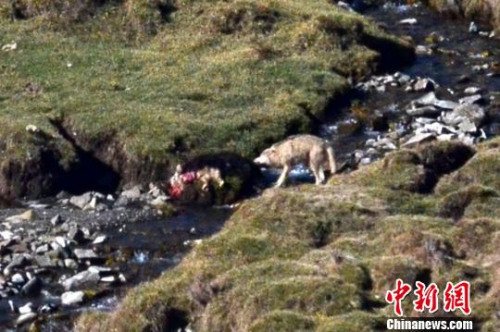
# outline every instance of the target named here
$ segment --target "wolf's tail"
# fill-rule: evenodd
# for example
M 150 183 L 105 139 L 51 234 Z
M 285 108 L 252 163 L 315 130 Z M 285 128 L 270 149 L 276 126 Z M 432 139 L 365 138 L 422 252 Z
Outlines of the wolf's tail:
M 336 172 L 336 162 L 333 148 L 330 145 L 326 150 L 328 156 L 328 160 L 331 174 L 335 174 Z

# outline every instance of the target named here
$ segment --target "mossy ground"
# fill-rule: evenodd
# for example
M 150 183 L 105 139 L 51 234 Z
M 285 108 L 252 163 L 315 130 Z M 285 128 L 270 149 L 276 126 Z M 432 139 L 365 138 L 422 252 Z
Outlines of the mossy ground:
M 349 88 L 347 77 L 361 77 L 396 59 L 411 59 L 412 49 L 408 42 L 391 36 L 360 15 L 341 10 L 326 1 L 271 0 L 233 1 L 84 1 L 43 1 L 17 0 L 25 19 L 9 20 L 10 6 L 3 5 L 0 29 L 0 45 L 17 42 L 18 50 L 0 53 L 0 133 L 2 160 L 13 159 L 26 160 L 45 143 L 35 141 L 24 129 L 30 123 L 59 140 L 59 136 L 50 123 L 50 119 L 61 122 L 83 148 L 97 152 L 98 157 L 111 163 L 113 158 L 122 160 L 122 167 L 132 160 L 134 165 L 148 164 L 171 165 L 178 160 L 206 153 L 225 151 L 235 152 L 245 157 L 252 157 L 264 147 L 292 133 L 308 132 L 327 111 L 329 103 Z M 72 160 L 71 147 L 61 141 L 61 160 Z M 124 174 L 134 173 L 115 167 Z
M 464 203 L 462 215 L 455 218 L 442 215 L 442 208 L 454 193 L 458 195 L 466 190 L 481 203 L 484 197 L 496 197 L 498 190 L 489 177 L 497 163 L 482 163 L 486 156 L 500 160 L 497 139 L 478 147 L 477 152 L 468 161 L 450 162 L 458 150 L 467 151 L 463 145 L 445 143 L 431 144 L 416 150 L 396 152 L 386 159 L 347 175 L 334 176 L 326 186 L 304 185 L 282 189 L 269 189 L 260 197 L 245 201 L 229 220 L 221 233 L 202 242 L 175 268 L 153 282 L 144 284 L 130 292 L 117 311 L 98 321 L 83 315 L 76 327 L 82 331 L 92 328 L 103 331 L 154 330 L 165 327 L 165 319 L 173 309 L 183 313 L 193 328 L 198 331 L 268 331 L 314 330 L 319 331 L 377 330 L 385 327 L 384 317 L 393 315 L 392 308 L 385 303 L 384 296 L 398 277 L 411 284 L 417 281 L 436 282 L 441 289 L 450 281 L 469 280 L 472 286 L 472 315 L 481 329 L 495 324 L 495 312 L 498 308 L 498 243 L 500 227 L 500 204 L 484 204 Z M 393 168 L 387 173 L 389 163 L 406 163 L 408 154 L 418 157 L 419 162 L 432 160 L 435 155 L 449 162 L 448 175 L 438 174 L 438 188 L 462 173 L 474 174 L 475 184 L 481 188 L 472 190 L 462 186 L 452 187 L 444 193 L 436 191 L 423 194 L 390 185 L 392 181 L 399 184 L 411 178 L 402 168 Z M 407 315 L 417 315 L 408 297 L 403 305 Z M 397 204 L 392 201 L 402 194 Z M 402 199 L 408 202 L 397 207 Z

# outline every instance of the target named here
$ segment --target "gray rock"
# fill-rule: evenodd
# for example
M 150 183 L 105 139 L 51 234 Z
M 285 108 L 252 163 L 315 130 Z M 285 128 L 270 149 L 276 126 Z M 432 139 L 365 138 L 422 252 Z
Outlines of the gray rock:
M 25 280 L 23 276 L 19 273 L 15 273 L 17 274 L 12 275 L 11 280 L 12 283 L 17 284 L 24 284 Z
M 9 264 L 5 267 L 4 272 L 3 270 L 4 275 L 9 276 L 12 272 L 13 270 L 17 268 L 21 268 L 25 266 L 29 263 L 30 259 L 27 257 L 31 257 L 29 255 L 23 254 L 18 254 L 13 257 L 13 258 Z
M 51 218 L 50 222 L 53 226 L 57 226 L 63 223 L 64 222 L 62 218 L 58 213 L 57 215 L 52 218 Z
M 416 18 L 408 18 L 406 19 L 401 20 L 397 23 L 401 24 L 406 25 L 414 25 L 418 23 L 418 22 Z
M 60 236 L 57 236 L 54 240 L 53 244 L 52 242 L 52 247 L 53 249 L 57 249 L 58 247 L 65 248 L 69 246 L 70 245 L 70 241 L 64 237 Z
M 31 313 L 27 313 L 22 315 L 18 317 L 16 321 L 16 325 L 22 325 L 26 323 L 30 322 L 36 319 L 37 315 L 36 313 L 32 312 Z
M 68 259 L 64 259 L 64 266 L 67 268 L 75 270 L 78 268 L 78 264 L 74 259 L 66 258 Z
M 4 240 L 10 240 L 14 237 L 14 233 L 8 230 L 4 230 L 6 231 L 0 231 L 0 237 Z
M 74 291 L 70 291 L 63 293 L 61 296 L 61 301 L 62 305 L 67 306 L 75 305 L 78 304 L 83 303 L 85 295 L 83 291 L 78 291 L 72 292 Z
M 74 254 L 78 260 L 93 259 L 98 258 L 97 254 L 92 250 L 90 249 L 75 249 L 74 252 Z
M 34 297 L 40 294 L 41 291 L 43 287 L 43 283 L 41 279 L 37 277 L 34 277 L 28 281 L 22 288 L 21 290 L 21 294 L 22 294 L 29 297 Z
M 473 133 L 477 132 L 477 128 L 475 124 L 471 121 L 468 119 L 466 119 L 460 123 L 459 126 L 460 131 L 467 133 Z
M 35 253 L 39 255 L 47 253 L 50 249 L 51 249 L 49 244 L 43 244 L 35 249 Z
M 105 235 L 101 235 L 97 236 L 93 241 L 92 244 L 97 245 L 104 243 L 107 239 L 107 236 Z
M 432 133 L 419 133 L 421 134 L 417 134 L 412 137 L 401 146 L 406 147 L 407 147 L 419 144 L 420 143 L 426 142 L 429 141 L 434 140 L 436 136 Z
M 29 302 L 25 304 L 25 305 L 18 308 L 18 311 L 21 315 L 33 312 L 34 311 L 33 308 L 34 308 L 33 303 Z
M 92 192 L 88 192 L 78 196 L 73 196 L 69 199 L 69 203 L 83 210 L 84 209 L 88 206 L 94 197 Z
M 94 273 L 96 272 L 86 270 L 79 273 L 61 282 L 62 286 L 63 284 L 64 289 L 68 291 L 73 290 L 80 288 L 87 287 L 91 287 L 98 283 L 100 278 L 99 273 Z
M 464 104 L 455 108 L 452 113 L 459 117 L 462 117 L 469 120 L 475 124 L 476 126 L 480 126 L 484 120 L 486 116 L 486 114 L 483 108 L 475 104 Z
M 419 55 L 431 55 L 433 54 L 433 50 L 429 47 L 422 45 L 417 45 L 415 49 L 416 54 Z
M 450 141 L 458 135 L 451 133 L 449 134 L 442 134 L 437 137 L 437 140 L 440 141 Z
M 483 90 L 479 87 L 475 86 L 470 86 L 472 87 L 467 87 L 464 91 L 465 95 L 466 94 L 472 95 L 477 94 Z
M 434 89 L 435 87 L 435 82 L 429 79 L 425 78 L 418 78 L 413 87 L 415 91 L 429 91 Z
M 34 259 L 36 264 L 41 267 L 46 268 L 52 268 L 57 266 L 57 261 L 53 259 L 47 255 L 43 255 L 41 256 L 35 256 Z
M 32 211 L 34 210 L 28 210 L 20 214 L 11 216 L 5 219 L 7 222 L 14 223 L 19 223 L 23 222 L 30 221 L 34 220 L 36 218 L 36 214 Z
M 73 227 L 68 233 L 68 238 L 73 241 L 75 241 L 77 244 L 81 244 L 85 242 L 86 240 L 84 232 L 81 229 L 77 227 Z
M 458 106 L 458 103 L 452 101 L 444 100 L 437 100 L 434 104 L 434 106 L 445 109 L 452 110 Z
M 440 110 L 439 110 L 435 107 L 431 105 L 427 105 L 427 106 L 420 107 L 407 109 L 406 112 L 409 115 L 415 117 L 420 116 L 418 117 L 425 116 L 437 116 L 440 114 Z
M 478 28 L 476 24 L 474 24 L 476 23 L 472 21 L 469 26 L 469 30 L 468 28 L 469 33 L 476 33 L 478 32 Z
M 480 103 L 482 100 L 483 102 L 483 97 L 479 94 L 475 94 L 475 95 L 470 96 L 459 99 L 459 103 L 462 104 L 471 104 Z
M 126 190 L 121 193 L 121 196 L 131 200 L 136 200 L 140 198 L 141 196 L 141 191 L 142 187 L 139 185 L 137 185 L 130 189 Z

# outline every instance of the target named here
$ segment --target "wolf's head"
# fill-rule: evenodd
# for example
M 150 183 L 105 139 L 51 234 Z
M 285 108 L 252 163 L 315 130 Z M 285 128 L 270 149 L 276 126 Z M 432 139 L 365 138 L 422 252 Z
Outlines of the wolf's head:
M 279 163 L 279 154 L 276 148 L 272 147 L 263 151 L 260 156 L 254 159 L 254 163 L 258 165 L 265 166 L 275 167 L 280 166 Z

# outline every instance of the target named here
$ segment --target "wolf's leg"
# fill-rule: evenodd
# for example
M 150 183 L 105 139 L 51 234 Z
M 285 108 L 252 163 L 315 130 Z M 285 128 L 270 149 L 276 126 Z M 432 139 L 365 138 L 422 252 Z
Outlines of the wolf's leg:
M 309 166 L 315 178 L 315 184 L 318 185 L 322 183 L 321 176 L 321 172 L 319 168 L 313 160 L 312 159 Z
M 324 183 L 325 181 L 325 176 L 324 169 L 321 165 L 319 168 L 318 174 L 319 172 L 319 178 L 321 183 Z
M 286 179 L 288 174 L 290 171 L 290 167 L 287 165 L 285 165 L 280 176 L 275 185 L 276 189 L 277 187 L 281 187 Z

